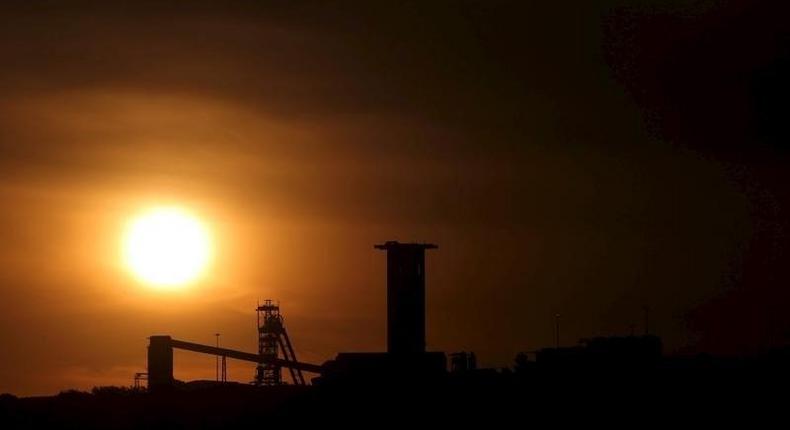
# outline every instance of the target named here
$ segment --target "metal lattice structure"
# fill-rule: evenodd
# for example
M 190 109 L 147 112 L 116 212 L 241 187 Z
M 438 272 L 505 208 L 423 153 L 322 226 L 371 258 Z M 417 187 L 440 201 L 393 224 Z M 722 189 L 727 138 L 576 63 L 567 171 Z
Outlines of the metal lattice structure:
M 282 367 L 277 361 L 280 351 L 285 361 L 296 363 L 297 359 L 286 331 L 278 303 L 274 304 L 271 300 L 265 300 L 263 304 L 257 307 L 258 344 L 259 344 L 258 354 L 264 361 L 257 364 L 254 384 L 266 386 L 279 385 L 283 384 L 282 375 Z M 298 385 L 305 385 L 305 380 L 301 370 L 297 368 L 288 367 L 292 382 Z

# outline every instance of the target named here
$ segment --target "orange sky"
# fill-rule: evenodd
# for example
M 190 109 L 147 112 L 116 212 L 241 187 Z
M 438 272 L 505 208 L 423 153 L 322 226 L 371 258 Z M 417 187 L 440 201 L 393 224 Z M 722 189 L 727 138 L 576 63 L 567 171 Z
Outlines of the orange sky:
M 603 19 L 627 1 L 582 7 L 572 15 L 551 6 L 488 5 L 472 1 L 461 7 L 407 5 L 360 6 L 354 10 L 313 4 L 195 3 L 192 7 L 143 3 L 111 6 L 90 2 L 80 7 L 15 3 L 0 18 L 0 52 L 6 64 L 0 74 L 0 312 L 0 391 L 28 395 L 106 384 L 131 384 L 133 373 L 145 369 L 146 336 L 158 333 L 209 344 L 219 331 L 224 346 L 255 351 L 254 310 L 257 299 L 279 299 L 300 360 L 321 363 L 341 351 L 385 349 L 385 260 L 372 244 L 388 240 L 434 242 L 441 247 L 428 257 L 428 348 L 436 351 L 476 350 L 482 366 L 507 366 L 518 351 L 536 349 L 553 343 L 553 314 L 562 313 L 564 343 L 599 334 L 626 333 L 641 322 L 641 305 L 651 304 L 653 325 L 672 352 L 691 347 L 707 332 L 688 325 L 694 310 L 739 284 L 750 242 L 759 232 L 762 202 L 741 180 L 740 169 L 692 136 L 656 133 L 650 116 L 614 70 Z M 126 274 L 119 257 L 122 227 L 133 213 L 158 204 L 186 206 L 211 226 L 217 241 L 216 260 L 208 277 L 181 292 L 158 292 L 141 285 Z M 178 353 L 177 378 L 214 378 L 214 358 Z M 706 23 L 718 16 L 704 7 L 685 9 L 668 1 L 667 16 L 690 14 Z M 231 361 L 231 379 L 250 381 L 252 367 Z

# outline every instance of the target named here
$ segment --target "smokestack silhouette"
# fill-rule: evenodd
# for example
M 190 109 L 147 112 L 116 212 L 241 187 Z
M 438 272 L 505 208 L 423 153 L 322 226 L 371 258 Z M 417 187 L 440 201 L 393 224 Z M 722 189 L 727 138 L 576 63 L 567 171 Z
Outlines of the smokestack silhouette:
M 424 353 L 426 348 L 425 323 L 425 263 L 424 258 L 426 249 L 436 249 L 437 245 L 414 243 L 400 243 L 396 241 L 390 241 L 373 247 L 387 251 L 387 345 L 389 353 L 398 354 Z

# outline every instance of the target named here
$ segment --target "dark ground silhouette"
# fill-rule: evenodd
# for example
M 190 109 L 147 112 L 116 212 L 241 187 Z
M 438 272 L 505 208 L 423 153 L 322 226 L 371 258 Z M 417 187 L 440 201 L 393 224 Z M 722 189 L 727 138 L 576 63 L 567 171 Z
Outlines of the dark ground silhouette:
M 176 384 L 171 390 L 151 393 L 130 388 L 100 387 L 90 392 L 67 391 L 51 397 L 17 398 L 8 394 L 0 397 L 0 413 L 3 428 L 114 428 L 118 429 L 157 428 L 241 428 L 283 423 L 362 424 L 377 426 L 401 422 L 441 421 L 449 425 L 470 425 L 480 421 L 486 429 L 496 425 L 523 427 L 547 422 L 591 424 L 595 423 L 629 425 L 677 425 L 681 422 L 707 424 L 735 419 L 747 419 L 753 424 L 781 413 L 786 405 L 790 349 L 779 350 L 760 356 L 745 358 L 717 358 L 703 355 L 685 358 L 662 358 L 654 362 L 609 360 L 588 343 L 584 348 L 566 348 L 564 352 L 544 350 L 551 358 L 523 361 L 508 369 L 471 369 L 445 373 L 433 378 L 408 378 L 405 372 L 399 374 L 318 381 L 313 386 L 292 386 L 258 387 L 244 384 L 203 381 Z

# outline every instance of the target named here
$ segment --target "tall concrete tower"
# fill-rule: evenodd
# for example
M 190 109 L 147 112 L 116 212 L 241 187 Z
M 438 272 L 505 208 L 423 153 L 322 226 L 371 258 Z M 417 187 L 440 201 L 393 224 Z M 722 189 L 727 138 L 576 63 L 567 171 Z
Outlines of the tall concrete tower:
M 150 391 L 155 391 L 172 386 L 174 381 L 173 374 L 173 352 L 172 342 L 171 336 L 157 335 L 149 337 L 148 358 L 148 387 Z
M 375 245 L 375 249 L 387 250 L 387 345 L 389 353 L 396 354 L 424 353 L 426 348 L 425 323 L 425 250 L 438 248 L 432 244 L 410 243 L 400 243 L 396 241 L 388 241 L 383 244 Z

